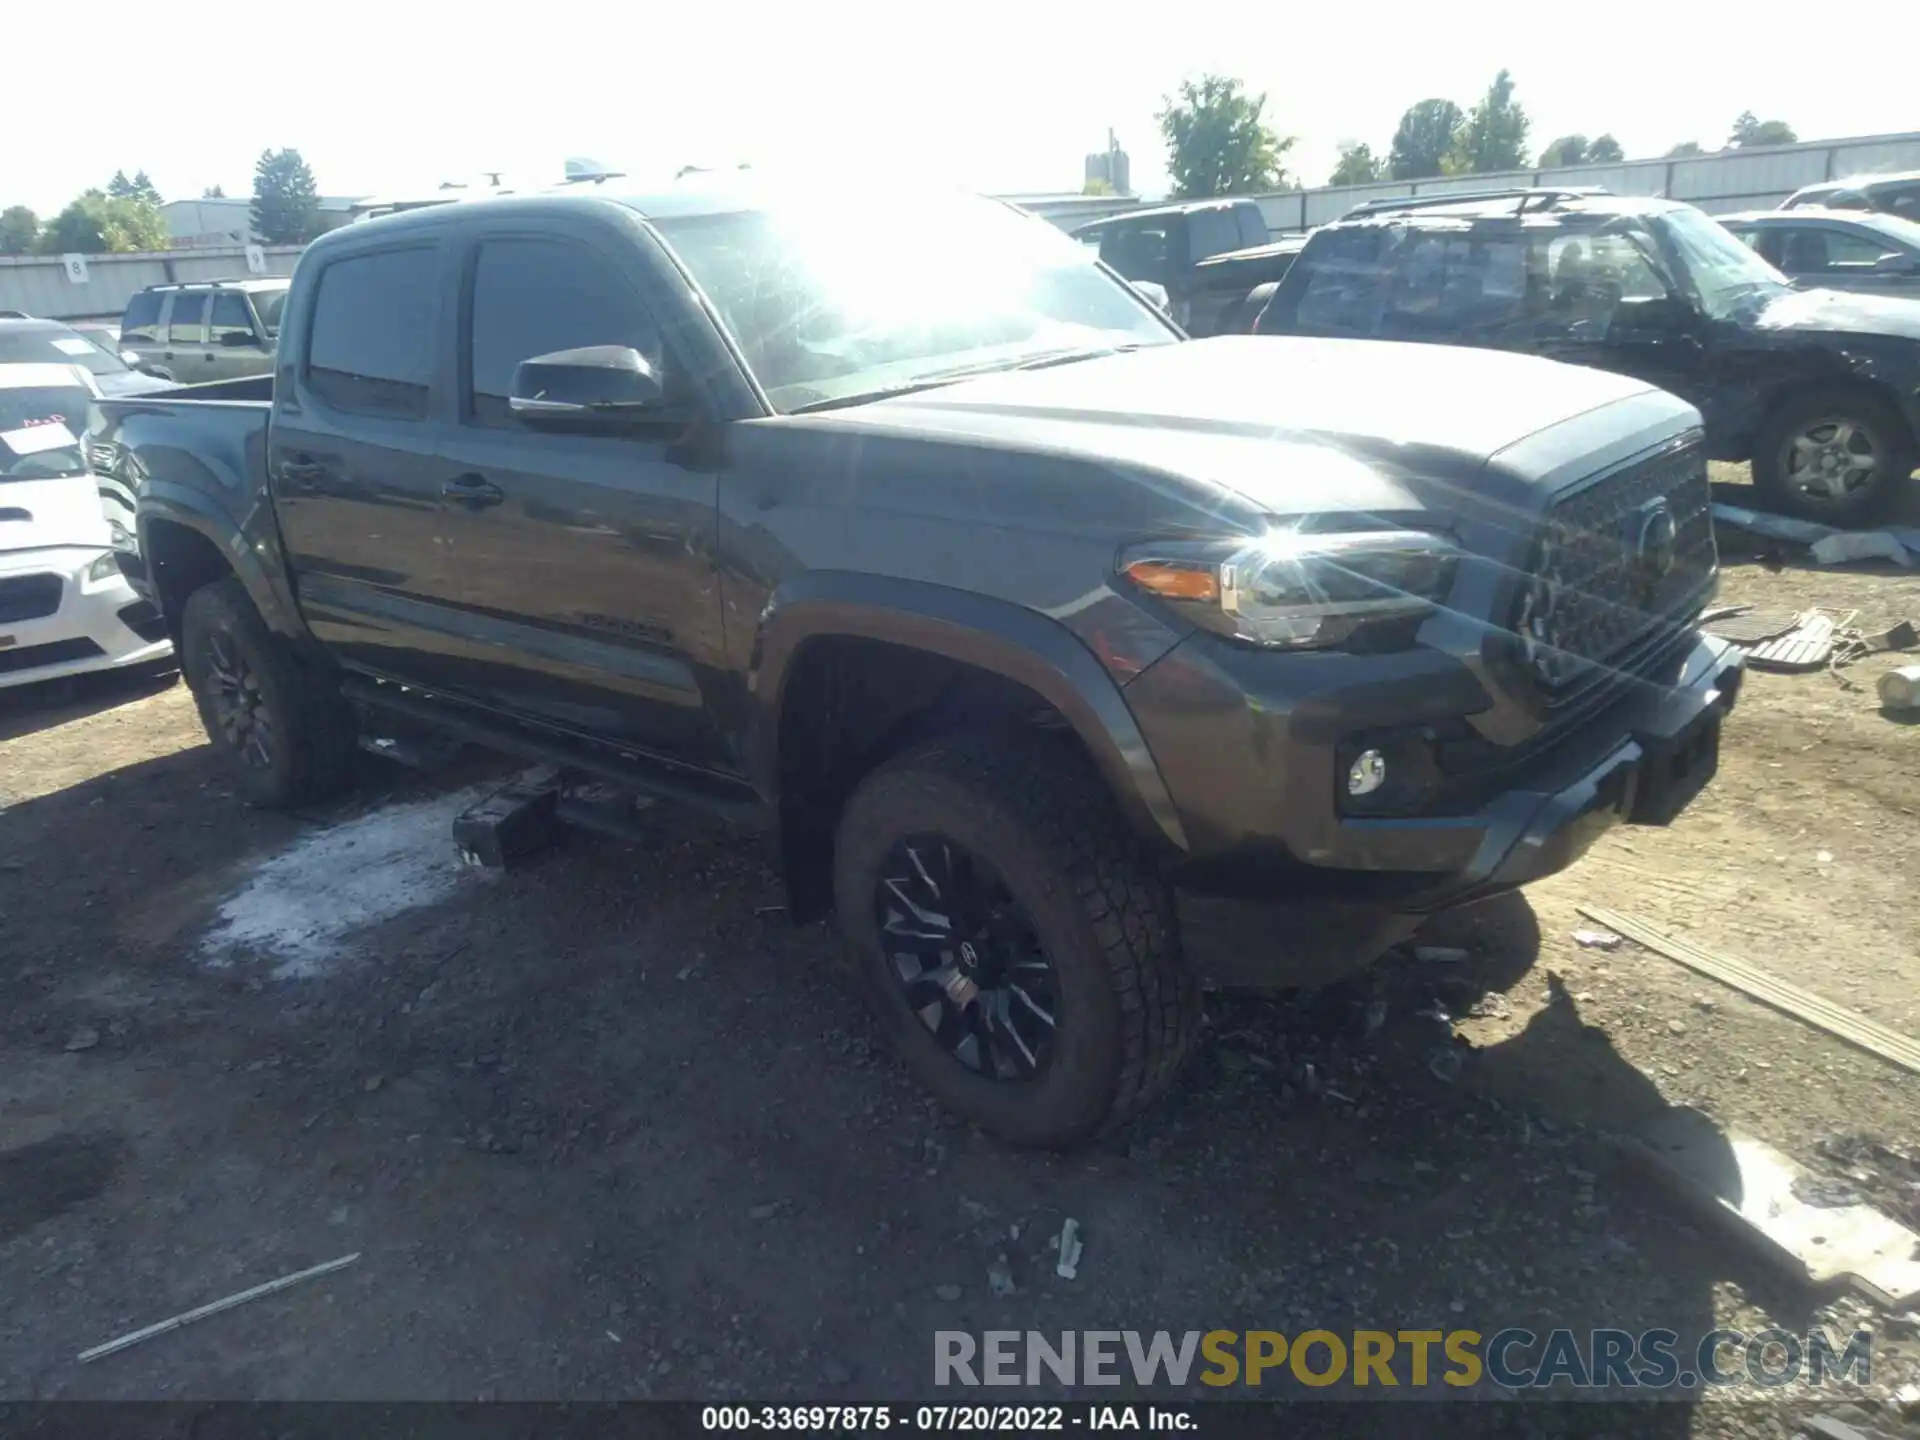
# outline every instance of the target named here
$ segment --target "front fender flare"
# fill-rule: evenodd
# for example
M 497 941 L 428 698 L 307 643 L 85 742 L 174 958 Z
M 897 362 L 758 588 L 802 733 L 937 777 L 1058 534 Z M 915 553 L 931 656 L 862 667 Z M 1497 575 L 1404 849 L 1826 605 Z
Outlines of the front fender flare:
M 1085 644 L 1059 622 L 1013 603 L 924 582 L 846 572 L 810 571 L 790 578 L 775 591 L 761 615 L 747 681 L 752 703 L 746 756 L 750 778 L 764 796 L 779 794 L 779 731 L 785 688 L 794 660 L 808 640 L 832 636 L 871 639 L 933 653 L 1017 681 L 1040 696 L 1067 720 L 1088 750 L 1137 834 L 1160 837 L 1182 852 L 1189 844 L 1167 785 L 1116 683 Z

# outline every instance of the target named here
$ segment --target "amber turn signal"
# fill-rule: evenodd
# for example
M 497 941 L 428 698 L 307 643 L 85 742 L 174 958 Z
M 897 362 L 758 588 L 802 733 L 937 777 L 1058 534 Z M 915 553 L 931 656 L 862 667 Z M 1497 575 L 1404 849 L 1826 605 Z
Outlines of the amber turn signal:
M 1126 565 L 1124 572 L 1133 583 L 1164 598 L 1191 601 L 1217 602 L 1220 594 L 1218 579 L 1214 569 L 1179 565 L 1141 559 Z

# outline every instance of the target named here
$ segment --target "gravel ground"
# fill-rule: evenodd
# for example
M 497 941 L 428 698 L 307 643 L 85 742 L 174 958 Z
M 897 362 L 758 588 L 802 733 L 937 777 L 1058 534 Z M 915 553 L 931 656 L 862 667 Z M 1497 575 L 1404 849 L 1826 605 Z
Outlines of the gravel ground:
M 1464 948 L 1464 962 L 1399 959 L 1336 991 L 1272 999 L 1212 996 L 1204 1051 L 1172 1099 L 1123 1134 L 1067 1157 L 1010 1152 L 938 1113 L 875 1042 L 824 929 L 788 926 L 760 846 L 661 810 L 645 845 L 578 839 L 503 877 L 451 865 L 447 798 L 486 769 L 427 779 L 375 767 L 349 802 L 305 818 L 248 812 L 221 785 L 183 687 L 98 684 L 0 705 L 0 1397 L 954 1399 L 931 1385 L 935 1330 L 1472 1328 L 1875 1329 L 1877 1382 L 1920 1381 L 1920 1321 L 1803 1289 L 1627 1161 L 1613 1138 L 1671 1103 L 1702 1108 L 1898 1211 L 1917 1202 L 1917 1079 L 1629 944 L 1609 954 L 1572 943 L 1583 900 L 1634 913 L 1759 963 L 1910 1034 L 1920 1033 L 1912 885 L 1920 870 L 1920 729 L 1892 724 L 1864 690 L 1818 675 L 1753 677 L 1713 790 L 1671 830 L 1616 833 L 1567 875 L 1435 925 L 1421 944 Z M 1728 598 L 1920 618 L 1920 594 L 1899 574 L 1775 572 L 1756 562 L 1729 569 Z M 1804 1416 L 1772 1400 L 1719 1397 L 1608 1413 L 1610 1434 L 1787 1435 Z M 261 1280 L 357 1250 L 351 1269 L 85 1367 L 78 1350 Z M 1582 1406 L 1533 1406 L 1517 1430 L 1508 1407 L 1470 1406 L 1479 1429 L 1588 1434 Z M 1059 1279 L 1049 1243 L 1071 1215 L 1086 1235 L 1079 1278 Z M 1427 1412 L 1373 1408 L 1368 1429 L 1424 1433 Z M 1834 1409 L 1826 1410 L 1894 1434 L 1894 1418 Z

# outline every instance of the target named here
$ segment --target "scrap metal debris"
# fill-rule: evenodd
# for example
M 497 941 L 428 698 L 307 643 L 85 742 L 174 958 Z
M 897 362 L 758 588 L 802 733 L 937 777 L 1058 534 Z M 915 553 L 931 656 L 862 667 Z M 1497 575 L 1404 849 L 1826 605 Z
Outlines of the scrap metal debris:
M 1901 667 L 1884 673 L 1877 682 L 1877 692 L 1882 706 L 1890 710 L 1906 710 L 1920 708 L 1920 665 Z
M 1675 961 L 1742 991 L 1751 997 L 1909 1071 L 1920 1075 L 1920 1043 L 1855 1012 L 1781 979 L 1741 959 L 1716 953 L 1681 937 L 1669 935 L 1644 922 L 1600 907 L 1579 905 L 1582 914 Z
M 1910 569 L 1920 554 L 1920 529 L 1893 527 L 1878 531 L 1845 531 L 1818 523 L 1716 503 L 1711 508 L 1715 523 L 1722 523 L 1768 538 L 1807 546 L 1816 562 L 1825 565 L 1871 558 L 1883 558 Z
M 100 1042 L 100 1035 L 96 1028 L 89 1026 L 81 1026 L 76 1029 L 66 1043 L 64 1049 L 69 1052 L 76 1052 L 94 1049 Z
M 1622 942 L 1622 937 L 1610 932 L 1587 929 L 1573 931 L 1572 937 L 1581 947 L 1611 951 L 1617 949 Z
M 80 1353 L 77 1358 L 79 1363 L 88 1363 L 219 1313 L 351 1265 L 360 1258 L 359 1251 L 349 1255 L 259 1285 L 135 1331 Z
M 1004 1298 L 1015 1293 L 1016 1287 L 1006 1254 L 1000 1254 L 988 1271 L 988 1283 L 990 1292 L 996 1297 Z
M 1070 1280 L 1077 1278 L 1077 1267 L 1082 1254 L 1083 1245 L 1079 1237 L 1079 1226 L 1076 1219 L 1069 1217 L 1064 1222 L 1056 1243 L 1059 1253 L 1055 1273 L 1062 1278 Z

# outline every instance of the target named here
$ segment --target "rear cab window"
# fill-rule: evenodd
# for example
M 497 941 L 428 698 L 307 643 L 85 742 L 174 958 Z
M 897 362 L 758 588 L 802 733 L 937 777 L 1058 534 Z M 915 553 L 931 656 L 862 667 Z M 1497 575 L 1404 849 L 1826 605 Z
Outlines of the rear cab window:
M 344 412 L 400 419 L 426 418 L 436 349 L 440 252 L 433 246 L 412 247 L 347 255 L 328 264 L 317 282 L 304 366 L 305 387 L 325 405 Z

